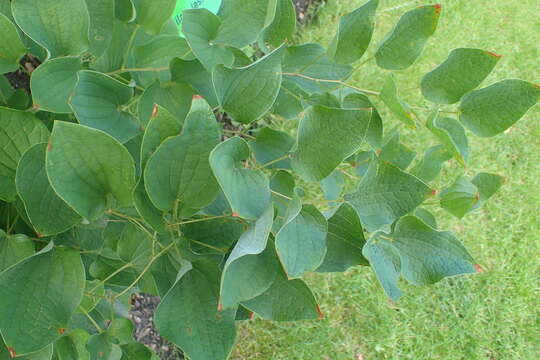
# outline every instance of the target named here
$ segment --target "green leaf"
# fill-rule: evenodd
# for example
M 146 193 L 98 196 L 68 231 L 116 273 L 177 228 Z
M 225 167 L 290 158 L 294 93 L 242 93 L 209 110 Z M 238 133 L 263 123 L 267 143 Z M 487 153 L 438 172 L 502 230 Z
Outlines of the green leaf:
M 197 241 L 197 243 L 193 243 L 191 247 L 193 250 L 199 253 L 208 253 L 208 248 L 203 245 L 210 245 L 213 247 L 221 249 L 225 252 L 238 240 L 245 230 L 242 224 L 229 218 L 218 218 L 204 221 L 189 223 L 182 226 L 183 236 L 188 239 Z
M 295 88 L 296 92 L 301 91 L 297 85 L 288 81 L 283 80 L 280 90 L 276 99 L 272 110 L 271 110 L 273 114 L 283 117 L 286 119 L 293 119 L 297 117 L 304 109 L 302 102 L 300 97 L 296 95 L 293 91 L 289 90 L 289 87 Z
M 395 83 L 393 74 L 389 74 L 386 79 L 382 89 L 380 93 L 380 97 L 383 102 L 398 119 L 407 125 L 416 128 L 415 119 L 415 115 L 406 103 L 401 100 L 399 96 L 397 87 Z
M 83 264 L 78 253 L 62 248 L 52 248 L 52 243 L 45 250 L 9 268 L 0 274 L 0 329 L 5 342 L 17 355 L 24 355 L 41 349 L 59 338 L 66 328 L 69 320 L 74 311 L 81 301 L 84 289 L 85 275 Z
M 305 116 L 301 119 L 298 131 L 297 147 L 292 157 L 292 168 L 306 181 L 320 181 L 326 177 L 345 159 L 358 151 L 364 140 L 372 115 L 371 109 L 345 109 L 329 108 L 321 106 L 313 106 L 307 110 Z
M 0 77 L 0 106 L 8 106 L 9 108 L 9 102 L 15 91 L 11 86 L 10 82 L 8 80 L 5 76 L 1 76 L 3 77 Z
M 388 242 L 379 240 L 377 238 L 377 234 L 375 234 L 365 245 L 362 250 L 363 254 L 368 260 L 379 282 L 390 299 L 397 301 L 403 294 L 398 285 L 398 281 L 400 276 L 401 262 L 398 251 Z
M 291 321 L 310 320 L 320 318 L 322 315 L 312 292 L 302 279 L 287 280 L 286 274 L 280 269 L 271 287 L 261 295 L 241 304 L 264 319 L 276 321 Z
M 155 207 L 149 198 L 145 187 L 143 178 L 140 179 L 134 191 L 133 198 L 134 205 L 136 209 L 139 214 L 145 221 L 150 227 L 159 233 L 164 233 L 166 230 L 166 222 L 161 211 Z
M 366 134 L 366 140 L 372 148 L 378 148 L 381 146 L 383 134 L 383 128 L 382 119 L 379 113 L 367 96 L 363 94 L 359 93 L 351 93 L 344 97 L 342 103 L 342 107 L 347 109 L 360 108 L 372 108 L 372 116 Z
M 29 354 L 21 356 L 15 357 L 20 360 L 51 360 L 53 355 L 53 345 L 51 344 L 36 352 Z M 1 338 L 0 339 L 0 359 L 11 359 L 12 357 L 10 353 L 10 350 L 6 347 Z M 62 358 L 58 360 L 63 360 Z
M 71 113 L 72 110 L 68 103 L 70 96 L 74 89 L 77 82 L 77 72 L 82 69 L 82 60 L 78 57 L 62 57 L 49 60 L 39 66 L 32 74 L 30 81 L 31 88 L 34 105 L 42 110 L 57 113 Z
M 40 45 L 47 49 L 49 56 L 53 58 L 61 56 L 77 56 L 88 50 L 90 44 L 88 39 L 89 29 L 89 14 L 86 5 L 85 0 L 41 0 L 37 2 L 33 0 L 13 0 L 12 5 L 13 15 L 18 26 L 31 38 Z
M 214 90 L 211 73 L 206 70 L 198 60 L 191 61 L 187 61 L 177 58 L 172 60 L 170 65 L 172 82 L 183 83 L 191 85 L 196 91 L 206 99 L 213 108 L 219 105 Z
M 122 356 L 121 360 L 149 360 L 153 359 L 151 350 L 144 345 L 140 343 L 132 343 L 121 346 Z
M 241 123 L 248 124 L 258 119 L 270 110 L 276 99 L 279 92 L 282 79 L 281 70 L 281 61 L 284 47 L 280 47 L 251 65 L 243 68 L 227 68 L 223 65 L 219 65 L 215 67 L 212 73 L 212 77 L 215 91 L 220 105 L 228 114 L 234 120 Z
M 328 217 L 328 232 L 326 238 L 326 243 L 327 251 L 323 263 L 317 268 L 317 272 L 343 272 L 352 266 L 361 265 L 369 265 L 362 253 L 362 249 L 366 241 L 363 233 L 363 229 L 358 215 L 353 207 L 347 203 L 343 203 L 332 216 Z
M 366 51 L 370 43 L 373 33 L 375 25 L 375 14 L 380 1 L 377 0 L 370 0 L 362 6 L 350 13 L 340 18 L 338 30 L 329 48 L 328 52 L 331 58 L 338 63 L 345 64 L 350 64 L 360 59 Z
M 379 154 L 379 160 L 388 162 L 396 166 L 402 170 L 406 170 L 411 163 L 415 159 L 416 153 L 404 145 L 400 143 L 400 137 L 399 132 L 395 132 L 388 140 L 384 145 L 381 150 Z
M 285 53 L 283 60 L 283 73 L 300 74 L 312 78 L 330 80 L 344 80 L 349 77 L 352 72 L 352 66 L 344 64 L 337 64 L 329 59 L 326 54 L 327 50 L 318 44 L 311 43 L 300 45 L 287 47 Z M 325 82 L 316 81 L 294 75 L 288 75 L 284 79 L 295 83 L 304 91 L 310 94 L 315 93 L 330 91 L 336 88 L 336 84 Z
M 176 4 L 176 0 L 154 0 L 150 1 L 144 0 L 132 0 L 135 8 L 136 17 L 134 21 L 148 33 L 152 35 L 157 35 L 161 30 L 163 26 L 172 16 Z
M 296 31 L 296 17 L 295 6 L 291 0 L 277 0 L 277 4 L 274 18 L 272 22 L 264 31 L 262 35 L 264 41 L 274 47 L 279 47 L 282 43 L 287 42 L 292 39 Z
M 272 284 L 276 276 L 279 264 L 275 254 L 274 247 L 268 241 L 273 221 L 274 209 L 271 205 L 265 212 L 247 231 L 242 234 L 227 260 L 224 267 L 221 281 L 220 300 L 223 308 L 227 309 L 233 307 L 242 301 L 249 300 L 264 293 Z
M 276 235 L 276 249 L 280 260 L 287 274 L 288 278 L 298 278 L 308 271 L 315 271 L 322 263 L 326 253 L 326 242 L 327 222 L 323 215 L 312 205 L 302 205 L 299 199 L 295 197 L 289 207 L 287 220 Z
M 121 233 L 117 245 L 117 253 L 120 259 L 126 263 L 132 263 L 137 271 L 142 271 L 152 258 L 152 248 L 153 244 L 152 240 L 146 232 L 141 231 L 139 227 L 131 223 L 127 223 Z
M 111 196 L 116 200 L 119 206 L 126 206 L 132 204 L 132 195 L 135 184 L 135 167 L 134 162 L 127 149 L 110 136 L 101 131 L 75 124 L 56 121 L 52 132 L 50 145 L 46 157 L 46 169 L 52 186 L 58 195 L 76 211 L 81 215 L 90 220 L 98 219 L 110 204 Z
M 540 97 L 540 86 L 522 80 L 514 79 L 508 79 L 496 83 L 483 89 L 473 91 L 465 95 L 462 99 L 460 105 L 460 122 L 467 128 L 477 135 L 483 137 L 491 137 L 503 132 L 515 123 L 533 106 L 537 103 Z
M 0 154 L 0 199 L 9 202 L 14 201 L 17 194 L 15 183 L 15 178 L 17 166 L 20 159 L 24 152 L 34 145 L 40 143 L 47 142 L 49 135 L 49 131 L 42 122 L 31 114 L 26 112 L 0 107 L 0 148 L 2 151 Z
M 458 121 L 452 118 L 446 117 L 441 117 L 437 115 L 437 112 L 433 112 L 428 119 L 426 125 L 429 130 L 442 142 L 448 152 L 449 151 L 463 166 L 467 162 L 469 155 L 469 146 L 467 137 L 464 129 Z
M 114 12 L 116 18 L 125 22 L 130 22 L 134 20 L 136 16 L 134 4 L 133 4 L 132 0 L 115 0 L 115 8 Z
M 504 183 L 504 179 L 500 176 L 494 174 L 486 173 L 479 173 L 473 178 L 471 182 L 477 187 L 479 194 L 479 198 L 473 209 L 474 210 L 482 206 L 491 197 L 495 194 Z
M 117 345 L 113 343 L 113 340 L 109 334 L 105 333 L 99 333 L 91 336 L 88 341 L 86 347 L 90 355 L 90 360 L 100 360 L 104 359 L 109 360 L 120 360 L 122 356 L 122 352 L 121 348 Z
M 359 215 L 362 223 L 369 232 L 373 232 L 384 226 L 390 225 L 396 220 L 412 211 L 426 199 L 431 193 L 431 189 L 416 177 L 402 171 L 393 165 L 386 163 L 382 163 L 378 164 L 375 162 L 370 165 L 367 173 L 362 179 L 356 192 L 346 195 L 345 199 L 355 208 Z
M 290 151 L 294 144 L 294 139 L 287 133 L 280 131 L 274 130 L 268 127 L 265 127 L 258 131 L 255 141 L 250 141 L 250 145 L 258 162 L 262 165 L 269 164 L 264 167 L 271 169 L 276 169 L 281 168 L 286 169 L 290 169 L 290 161 L 288 158 L 273 162 L 286 156 Z
M 321 187 L 327 200 L 337 200 L 341 196 L 345 183 L 344 175 L 340 172 L 334 170 L 331 174 L 322 180 L 321 181 Z
M 421 180 L 426 183 L 431 181 L 435 179 L 439 174 L 441 170 L 444 163 L 450 159 L 451 159 L 452 155 L 443 145 L 437 145 L 431 147 L 426 150 L 424 155 L 411 171 L 411 173 L 417 177 Z
M 71 98 L 70 103 L 74 113 L 80 124 L 88 126 L 92 128 L 104 131 L 122 143 L 126 142 L 139 134 L 139 126 L 135 117 L 128 112 L 121 109 L 121 106 L 126 104 L 133 96 L 133 89 L 127 85 L 104 74 L 92 71 L 84 70 L 78 72 L 78 80 Z
M 414 211 L 413 215 L 420 219 L 426 224 L 430 226 L 434 229 L 437 229 L 437 221 L 435 217 L 432 213 L 425 209 L 419 207 Z
M 234 344 L 235 334 L 235 327 L 234 322 L 236 309 L 218 311 L 218 305 L 220 273 L 217 265 L 211 262 L 195 262 L 192 269 L 184 273 L 163 299 L 157 309 L 154 317 L 156 326 L 160 334 L 181 348 L 188 357 L 193 360 L 205 360 L 209 359 L 224 360 L 228 358 Z
M 28 216 L 36 232 L 40 236 L 48 236 L 62 233 L 81 221 L 81 217 L 58 196 L 50 185 L 45 168 L 45 161 L 47 144 L 36 144 L 24 153 L 19 162 L 16 175 L 16 183 L 17 191 L 24 204 Z M 53 217 L 49 216 L 54 213 Z
M 441 4 L 421 6 L 409 11 L 403 15 L 390 33 L 385 38 L 380 45 L 375 55 L 377 65 L 385 69 L 394 70 L 402 70 L 407 68 L 413 64 L 421 54 L 427 42 L 436 30 L 441 10 Z
M 442 191 L 440 195 L 440 204 L 444 209 L 456 217 L 461 218 L 468 212 L 472 210 L 473 206 L 478 202 L 480 196 L 477 187 L 465 178 L 464 177 L 460 177 L 448 188 Z
M 163 211 L 178 211 L 181 217 L 188 217 L 212 202 L 215 198 L 219 190 L 218 184 L 213 176 L 208 159 L 211 151 L 220 141 L 220 128 L 210 107 L 204 99 L 195 99 L 187 117 L 181 135 L 167 139 L 149 159 L 145 171 L 145 184 L 149 197 L 157 208 Z
M 184 34 L 194 54 L 202 64 L 208 71 L 212 71 L 213 67 L 219 64 L 223 64 L 226 66 L 232 66 L 234 61 L 234 55 L 230 49 L 220 44 L 216 44 L 215 41 L 221 22 L 218 16 L 206 9 L 203 8 L 199 9 L 189 9 L 183 11 L 183 21 L 182 25 Z
M 286 220 L 287 210 L 291 201 L 294 196 L 295 182 L 293 175 L 285 170 L 279 170 L 275 172 L 270 180 L 270 187 L 272 191 L 272 201 L 277 212 L 274 221 L 272 232 L 277 233 L 287 219 Z
M 0 229 L 0 273 L 11 266 L 28 257 L 32 256 L 35 252 L 35 247 L 32 241 L 27 236 L 22 234 L 12 235 L 7 235 L 4 231 Z
M 255 219 L 260 217 L 267 208 L 270 202 L 270 196 L 269 181 L 265 174 L 260 170 L 252 170 L 244 167 L 242 162 L 250 157 L 250 149 L 246 141 L 238 137 L 233 137 L 224 142 L 220 143 L 210 154 L 210 164 L 214 174 L 232 208 L 233 212 L 244 218 L 248 218 Z
M 242 48 L 256 41 L 264 28 L 271 24 L 275 16 L 277 0 L 229 0 L 224 2 L 220 11 L 220 15 L 222 23 L 215 42 L 238 48 Z
M 491 72 L 499 60 L 501 56 L 494 53 L 478 49 L 468 48 L 459 48 L 451 51 L 447 59 L 437 67 L 422 78 L 421 85 L 422 94 L 428 100 L 435 103 L 444 104 L 452 104 L 458 102 L 464 94 L 478 87 L 482 82 Z
M 189 111 L 193 96 L 197 93 L 192 87 L 186 84 L 173 81 L 169 82 L 162 82 L 156 81 L 153 84 L 146 88 L 139 102 L 138 111 L 140 120 L 144 125 L 148 125 L 155 105 L 156 104 L 162 107 L 172 114 L 176 119 L 182 123 Z
M 91 281 L 87 280 L 86 283 L 84 295 L 82 300 L 79 306 L 87 313 L 91 312 L 96 306 L 99 302 L 99 301 L 105 297 L 105 291 L 104 284 L 99 280 L 93 280 Z
M 89 39 L 90 45 L 89 52 L 96 57 L 100 57 L 104 53 L 111 43 L 113 35 L 115 3 L 119 1 L 111 0 L 85 0 L 90 19 L 89 32 Z
M 0 44 L 0 74 L 14 71 L 18 69 L 19 65 L 19 59 L 26 53 L 26 49 L 19 36 L 16 26 L 12 23 L 8 17 L 0 13 L 0 34 L 2 34 L 2 41 Z
M 128 53 L 129 40 L 133 35 L 134 28 L 123 22 L 118 20 L 113 21 L 112 39 L 108 47 L 105 51 L 95 62 L 90 64 L 92 69 L 102 72 L 110 72 L 118 70 L 124 66 L 125 64 Z
M 81 329 L 76 329 L 71 331 L 66 335 L 57 340 L 54 344 L 54 351 L 59 360 L 90 360 L 90 356 L 86 348 L 86 344 L 90 335 L 85 331 Z
M 107 331 L 117 342 L 117 344 L 122 345 L 130 344 L 136 342 L 133 336 L 134 330 L 134 324 L 130 319 L 126 318 L 116 318 L 111 321 L 109 328 L 108 327 Z

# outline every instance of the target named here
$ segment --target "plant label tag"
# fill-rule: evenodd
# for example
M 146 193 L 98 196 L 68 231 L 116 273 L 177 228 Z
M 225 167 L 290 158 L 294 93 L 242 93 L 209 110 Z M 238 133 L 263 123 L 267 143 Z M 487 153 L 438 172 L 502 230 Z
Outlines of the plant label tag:
M 183 36 L 182 28 L 183 10 L 188 9 L 193 9 L 204 8 L 210 11 L 215 14 L 219 11 L 222 1 L 223 0 L 178 0 L 175 9 L 173 13 L 173 18 L 178 29 L 180 36 L 184 37 Z

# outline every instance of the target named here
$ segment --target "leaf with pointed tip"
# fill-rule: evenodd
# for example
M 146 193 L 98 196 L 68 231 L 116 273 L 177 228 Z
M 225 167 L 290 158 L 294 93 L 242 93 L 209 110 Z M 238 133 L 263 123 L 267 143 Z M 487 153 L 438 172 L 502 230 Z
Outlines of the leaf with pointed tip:
M 227 309 L 233 307 L 243 301 L 249 300 L 258 296 L 265 292 L 272 284 L 276 276 L 279 265 L 275 253 L 274 248 L 268 240 L 272 226 L 274 213 L 274 209 L 271 205 L 263 214 L 247 231 L 242 234 L 227 260 L 224 267 L 221 281 L 220 300 L 223 308 Z
M 465 95 L 462 99 L 460 105 L 460 122 L 475 134 L 481 137 L 491 137 L 503 132 L 515 123 L 533 106 L 537 103 L 540 98 L 540 85 L 538 85 L 517 79 L 508 79 L 496 83 L 485 88 L 473 91 Z
M 459 48 L 451 51 L 447 59 L 437 67 L 422 78 L 421 85 L 422 94 L 429 101 L 440 104 L 452 104 L 458 102 L 463 95 L 479 86 L 482 82 L 491 72 L 501 57 L 494 53 L 479 49 L 467 48 Z
M 265 127 L 258 131 L 255 141 L 250 141 L 250 145 L 258 162 L 262 165 L 267 164 L 266 168 L 273 169 L 290 169 L 290 160 L 287 158 L 271 163 L 276 160 L 284 157 L 289 153 L 294 144 L 294 139 L 287 133 L 280 131 L 274 130 L 268 127 Z
M 435 179 L 439 174 L 441 170 L 444 163 L 452 158 L 452 154 L 442 145 L 437 145 L 431 147 L 427 149 L 424 155 L 421 160 L 417 163 L 411 171 L 411 173 L 426 183 L 431 181 Z
M 244 302 L 241 304 L 264 319 L 276 321 L 291 321 L 310 320 L 320 318 L 321 316 L 315 297 L 305 282 L 299 279 L 288 280 L 286 274 L 280 269 L 271 287 L 266 292 L 255 298 Z
M 129 206 L 132 202 L 132 195 L 135 184 L 135 167 L 133 159 L 125 147 L 104 132 L 75 124 L 57 121 L 54 126 L 48 151 L 46 157 L 46 168 L 52 187 L 61 198 L 70 206 L 81 215 L 90 220 L 98 219 L 107 207 L 110 196 L 114 197 L 120 206 Z
M 115 7 L 115 0 L 85 0 L 90 19 L 89 30 L 89 41 L 90 43 L 89 52 L 96 57 L 101 56 L 109 46 L 112 40 L 113 27 Z
M 354 167 L 357 174 L 362 177 L 366 174 L 372 162 L 377 158 L 375 151 L 371 150 L 367 151 L 361 151 L 346 160 Z
M 139 102 L 138 111 L 140 120 L 144 125 L 148 125 L 155 105 L 156 104 L 164 108 L 174 116 L 182 124 L 189 111 L 193 97 L 196 93 L 192 87 L 186 84 L 173 81 L 161 83 L 157 81 L 146 88 Z
M 375 25 L 375 15 L 379 2 L 378 0 L 370 0 L 362 6 L 350 13 L 340 18 L 338 31 L 328 51 L 330 55 L 337 63 L 350 64 L 358 60 L 363 56 L 371 41 Z
M 283 60 L 283 73 L 289 73 L 300 74 L 311 78 L 329 80 L 344 80 L 350 76 L 352 72 L 352 66 L 344 64 L 337 64 L 329 59 L 326 53 L 326 49 L 318 44 L 310 43 L 301 45 L 287 47 L 285 53 Z M 330 91 L 337 87 L 335 83 L 316 81 L 294 75 L 285 76 L 284 80 L 290 81 L 298 85 L 301 89 L 309 94 Z
M 212 72 L 212 77 L 215 91 L 219 102 L 221 106 L 231 117 L 235 121 L 248 124 L 258 119 L 270 110 L 276 99 L 280 89 L 282 79 L 281 70 L 281 64 L 283 51 L 283 47 L 280 47 L 251 65 L 243 68 L 228 68 L 222 65 L 217 65 Z
M 396 220 L 413 210 L 424 201 L 426 197 L 430 195 L 431 189 L 425 184 L 417 178 L 388 163 L 375 163 L 371 164 L 366 174 L 360 183 L 356 192 L 346 195 L 345 199 L 355 208 L 358 213 L 362 223 L 369 232 L 373 232 L 384 226 L 390 225 Z
M 395 132 L 388 140 L 384 145 L 381 150 L 379 154 L 379 160 L 388 162 L 396 166 L 402 170 L 406 170 L 411 163 L 415 159 L 416 153 L 404 145 L 400 143 L 400 137 L 399 132 Z
M 213 67 L 219 64 L 227 66 L 232 66 L 234 61 L 234 55 L 230 49 L 220 44 L 214 42 L 221 24 L 220 18 L 206 9 L 202 8 L 200 9 L 189 9 L 183 11 L 183 22 L 182 24 L 183 32 L 188 42 L 190 47 L 197 58 L 208 71 L 212 71 Z
M 162 300 L 155 313 L 154 319 L 157 328 L 161 335 L 181 348 L 188 357 L 193 360 L 224 360 L 228 358 L 234 344 L 235 334 L 235 321 L 236 309 L 218 311 L 218 304 L 220 273 L 218 267 L 212 262 L 200 262 L 193 263 L 193 268 L 184 273 Z
M 96 129 L 104 131 L 122 143 L 126 142 L 139 134 L 139 126 L 135 117 L 126 111 L 122 111 L 120 107 L 128 102 L 133 97 L 133 89 L 127 85 L 104 74 L 93 71 L 83 70 L 78 72 L 78 81 L 70 100 L 71 107 L 80 124 Z
M 326 244 L 327 222 L 323 215 L 312 205 L 301 205 L 299 198 L 294 198 L 289 208 L 287 220 L 277 234 L 275 243 L 277 252 L 280 260 L 287 274 L 288 278 L 298 278 L 308 271 L 315 271 L 322 263 L 326 253 Z
M 9 202 L 14 201 L 17 194 L 15 180 L 17 166 L 20 159 L 24 152 L 34 145 L 40 143 L 47 142 L 49 135 L 49 131 L 41 121 L 31 114 L 27 112 L 0 107 L 0 148 L 2 151 L 0 154 L 0 199 Z
M 237 213 L 240 217 L 254 219 L 259 218 L 264 212 L 270 203 L 270 196 L 269 181 L 265 174 L 260 170 L 253 170 L 242 167 L 242 162 L 250 156 L 250 149 L 246 141 L 238 137 L 233 137 L 224 142 L 220 143 L 210 154 L 210 164 L 215 176 L 230 204 L 233 212 Z
M 283 43 L 291 40 L 296 30 L 296 17 L 295 6 L 291 0 L 277 0 L 277 4 L 275 12 L 275 16 L 271 24 L 265 28 L 263 34 L 262 33 L 263 40 L 272 46 L 277 47 Z
M 402 70 L 407 68 L 413 64 L 421 54 L 428 40 L 434 33 L 437 27 L 441 10 L 441 4 L 421 6 L 409 11 L 403 15 L 393 29 L 382 42 L 375 55 L 377 65 L 385 69 L 392 70 Z
M 332 216 L 328 217 L 328 232 L 326 238 L 326 243 L 327 251 L 323 263 L 317 268 L 317 272 L 343 272 L 352 266 L 361 265 L 369 265 L 362 253 L 362 249 L 366 241 L 363 233 L 363 229 L 358 215 L 353 207 L 347 203 L 343 203 Z
M 468 161 L 469 153 L 469 148 L 468 139 L 464 129 L 458 121 L 452 118 L 438 116 L 437 111 L 430 115 L 427 121 L 426 126 L 444 145 L 447 151 L 451 152 L 454 158 L 455 158 L 463 165 Z
M 79 254 L 64 248 L 52 248 L 52 243 L 45 250 L 9 268 L 0 274 L 0 330 L 7 346 L 11 347 L 18 355 L 22 355 L 34 352 L 41 349 L 61 336 L 63 329 L 67 328 L 68 322 L 82 298 L 85 284 L 85 271 Z
M 396 302 L 403 294 L 398 285 L 398 281 L 400 276 L 401 264 L 399 254 L 395 248 L 389 242 L 377 240 L 377 235 L 375 234 L 364 246 L 362 251 L 364 256 L 367 258 L 380 283 L 389 298 Z
M 395 83 L 393 74 L 389 74 L 386 79 L 382 89 L 380 93 L 380 98 L 384 103 L 399 120 L 406 124 L 414 128 L 416 127 L 414 114 L 406 103 L 400 99 L 397 87 Z
M 136 17 L 134 21 L 148 33 L 152 35 L 157 35 L 161 30 L 163 26 L 172 16 L 176 4 L 176 0 L 154 0 L 150 1 L 144 0 L 132 0 L 135 8 Z
M 112 360 L 120 360 L 122 356 L 122 352 L 121 348 L 117 345 L 113 343 L 113 339 L 108 333 L 102 332 L 104 333 L 98 333 L 91 336 L 86 344 L 86 348 L 90 355 L 90 360 L 99 360 L 103 359 Z
M 117 19 L 127 22 L 133 21 L 134 20 L 136 15 L 135 10 L 134 4 L 133 4 L 132 0 L 116 0 L 114 1 L 115 5 L 114 14 Z
M 196 91 L 199 94 L 205 98 L 213 108 L 218 106 L 218 102 L 214 90 L 211 73 L 206 70 L 198 60 L 188 61 L 179 58 L 175 58 L 171 61 L 170 68 L 172 81 L 178 83 L 190 84 Z
M 358 151 L 364 140 L 372 115 L 371 109 L 345 109 L 329 108 L 321 106 L 313 106 L 307 110 L 305 116 L 301 120 L 298 132 L 298 142 L 296 150 L 292 156 L 292 167 L 305 181 L 319 181 L 325 178 L 345 159 Z
M 51 344 L 38 351 L 29 354 L 15 357 L 19 360 L 51 360 L 53 355 L 53 344 Z M 1 338 L 0 337 L 0 359 L 10 359 L 13 357 Z M 63 358 L 58 360 L 64 360 Z
M 0 44 L 0 74 L 14 71 L 18 69 L 19 65 L 19 59 L 26 53 L 26 49 L 20 38 L 15 25 L 4 14 L 0 13 L 0 34 L 2 34 L 2 41 Z
M 82 69 L 82 60 L 78 57 L 60 57 L 49 60 L 40 65 L 32 74 L 30 81 L 31 90 L 34 104 L 41 110 L 57 113 L 73 113 L 68 101 L 77 83 L 77 72 Z
M 345 108 L 372 108 L 372 116 L 366 134 L 366 140 L 372 148 L 378 148 L 381 146 L 383 134 L 383 128 L 382 119 L 379 113 L 367 96 L 363 94 L 359 93 L 352 93 L 344 97 L 342 107 Z
M 443 208 L 450 213 L 458 218 L 462 218 L 467 212 L 471 211 L 479 199 L 479 193 L 477 187 L 472 183 L 463 177 L 460 177 L 448 188 L 442 191 L 440 195 L 440 203 Z
M 503 184 L 504 180 L 501 176 L 493 174 L 487 173 L 479 173 L 472 179 L 471 183 L 475 185 L 478 189 L 479 197 L 478 201 L 473 208 L 474 210 L 482 206 L 491 197 L 496 193 Z
M 270 25 L 274 18 L 276 12 L 277 0 L 229 0 L 224 2 L 220 12 L 220 16 L 222 24 L 216 37 L 215 42 L 238 48 L 242 48 L 256 41 L 264 28 Z
M 12 235 L 7 235 L 4 231 L 0 229 L 0 273 L 11 266 L 28 257 L 32 256 L 35 252 L 35 247 L 32 241 L 27 236 L 22 234 Z
M 50 57 L 54 58 L 60 56 L 77 56 L 88 50 L 89 46 L 88 31 L 89 33 L 89 16 L 85 0 L 41 0 L 37 2 L 33 0 L 14 0 L 12 4 L 13 15 L 17 24 L 27 35 L 40 45 L 46 48 Z
M 163 211 L 172 211 L 176 205 L 180 217 L 189 217 L 212 202 L 218 194 L 219 187 L 212 173 L 208 159 L 211 151 L 220 142 L 220 128 L 210 107 L 204 99 L 195 99 L 193 103 L 182 130 L 182 134 L 165 140 L 149 159 L 144 174 L 145 184 L 149 197 L 157 208 Z
M 34 146 L 24 153 L 19 162 L 16 175 L 16 183 L 17 191 L 23 202 L 29 218 L 36 232 L 42 236 L 48 236 L 62 233 L 81 221 L 81 217 L 58 196 L 51 186 L 45 168 L 45 161 L 47 144 L 43 143 Z M 54 218 L 49 215 L 54 213 Z

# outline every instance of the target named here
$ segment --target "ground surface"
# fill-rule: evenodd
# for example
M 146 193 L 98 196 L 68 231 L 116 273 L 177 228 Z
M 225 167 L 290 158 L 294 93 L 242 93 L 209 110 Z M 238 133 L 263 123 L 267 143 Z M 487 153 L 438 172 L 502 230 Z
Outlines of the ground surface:
M 407 295 L 395 305 L 390 305 L 370 270 L 361 268 L 330 276 L 313 275 L 307 279 L 318 295 L 325 317 L 322 321 L 297 323 L 281 323 L 256 320 L 243 324 L 239 330 L 239 338 L 233 360 L 355 360 L 359 359 L 470 360 L 540 360 L 540 275 L 540 105 L 536 105 L 508 134 L 489 139 L 480 139 L 470 135 L 472 150 L 471 170 L 496 172 L 508 178 L 505 186 L 482 211 L 470 214 L 461 222 L 440 213 L 440 226 L 457 232 L 477 260 L 486 270 L 486 274 L 448 280 L 427 288 L 406 287 Z M 442 0 L 443 12 L 439 28 L 418 64 L 398 75 L 398 82 L 408 102 L 419 105 L 429 105 L 422 101 L 418 87 L 421 76 L 443 60 L 451 49 L 458 47 L 479 47 L 504 55 L 493 74 L 486 80 L 485 85 L 506 78 L 520 78 L 540 83 L 540 0 Z M 364 0 L 343 1 L 332 0 L 319 12 L 318 19 L 303 35 L 304 41 L 329 41 L 333 35 L 339 15 L 362 4 Z M 408 6 L 380 14 L 375 43 L 381 38 L 403 12 L 423 2 L 381 0 L 380 9 L 390 9 L 407 2 Z M 381 72 L 371 61 L 357 70 L 352 82 L 360 87 L 378 90 L 381 86 Z M 423 135 L 408 133 L 404 141 L 413 148 L 432 139 Z M 461 170 L 453 164 L 445 173 L 454 175 Z

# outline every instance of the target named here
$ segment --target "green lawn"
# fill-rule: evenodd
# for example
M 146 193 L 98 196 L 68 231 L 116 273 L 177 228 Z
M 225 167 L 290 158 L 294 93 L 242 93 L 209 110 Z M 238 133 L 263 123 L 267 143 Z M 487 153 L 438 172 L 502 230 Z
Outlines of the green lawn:
M 540 106 L 536 105 L 508 134 L 489 139 L 479 139 L 469 133 L 472 150 L 469 175 L 479 171 L 495 172 L 506 177 L 507 181 L 503 189 L 481 210 L 470 214 L 460 222 L 438 210 L 440 228 L 452 229 L 461 237 L 476 259 L 487 271 L 481 275 L 449 279 L 430 287 L 418 288 L 403 284 L 407 294 L 395 305 L 389 302 L 369 268 L 355 268 L 343 274 L 309 276 L 307 280 L 318 296 L 325 318 L 319 321 L 296 323 L 280 323 L 255 320 L 240 326 L 238 345 L 232 359 L 312 360 L 403 359 L 458 359 L 535 360 L 540 358 L 540 211 Z M 506 78 L 520 78 L 540 83 L 540 0 L 442 0 L 443 12 L 439 27 L 419 63 L 398 75 L 398 83 L 407 102 L 418 105 L 429 106 L 422 100 L 418 86 L 421 76 L 443 60 L 451 49 L 458 47 L 478 47 L 504 55 L 493 74 L 486 80 L 485 85 Z M 316 22 L 305 31 L 303 41 L 320 41 L 327 45 L 335 30 L 339 15 L 362 4 L 365 0 L 329 0 Z M 378 90 L 381 86 L 382 72 L 370 62 L 359 68 L 351 82 L 360 87 Z M 380 13 L 374 44 L 378 42 L 405 10 L 422 3 L 417 1 L 401 9 Z M 417 133 L 405 132 L 403 137 L 406 144 L 422 152 L 434 140 L 422 130 Z M 462 170 L 456 163 L 450 163 L 437 187 L 448 185 Z M 380 9 L 390 9 L 407 1 L 381 0 Z M 386 113 L 386 129 L 395 123 Z

